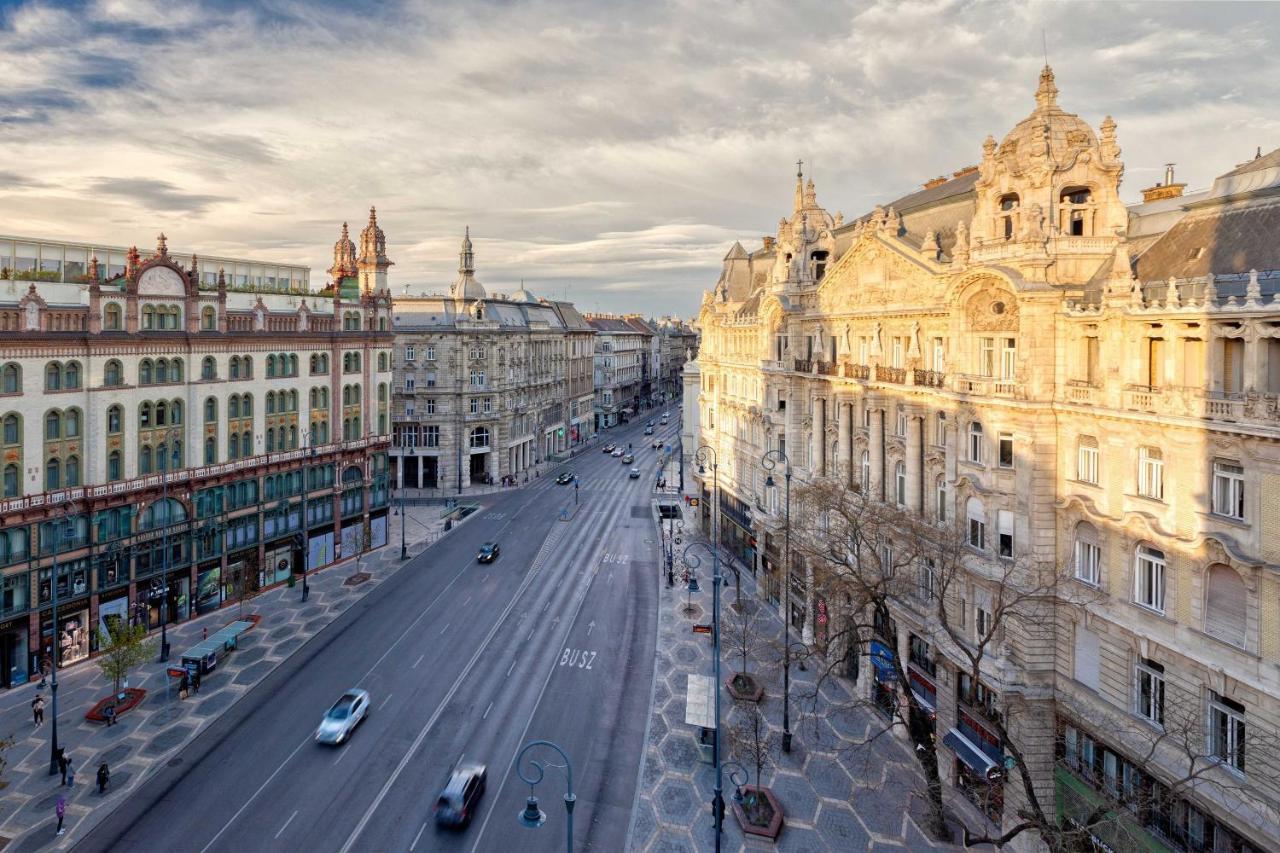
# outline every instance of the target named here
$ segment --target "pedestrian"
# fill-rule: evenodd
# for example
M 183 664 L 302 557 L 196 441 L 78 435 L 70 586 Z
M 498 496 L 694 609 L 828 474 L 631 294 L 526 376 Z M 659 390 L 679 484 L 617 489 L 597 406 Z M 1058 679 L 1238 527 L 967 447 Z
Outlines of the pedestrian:
M 104 710 L 104 716 L 107 728 L 114 725 L 116 712 L 114 702 L 108 705 Z
M 70 764 L 70 761 L 65 754 L 65 750 L 60 748 L 58 754 L 57 763 L 61 776 L 60 785 L 65 786 L 67 781 L 67 775 Z
M 32 701 L 32 706 L 34 721 L 34 725 L 38 727 L 43 724 L 44 710 L 44 701 L 43 696 L 38 694 Z
M 198 695 L 200 691 L 201 679 L 201 672 L 197 669 L 193 676 L 192 683 L 194 688 L 194 692 Z
M 99 794 L 104 794 L 109 781 L 109 768 L 107 762 L 103 761 L 97 771 L 97 781 Z
M 208 627 L 203 627 L 202 630 L 202 640 L 207 640 L 208 633 L 207 628 Z
M 68 757 L 66 761 L 66 784 L 68 788 L 74 787 L 74 779 L 75 775 L 72 760 Z
M 188 697 L 189 681 L 188 675 L 184 673 L 180 680 L 179 689 L 179 695 L 180 699 L 185 699 Z
M 56 835 L 60 836 L 64 834 L 64 830 L 63 826 L 66 808 L 66 801 L 63 796 L 59 796 L 56 805 L 55 810 L 57 818 L 57 826 Z

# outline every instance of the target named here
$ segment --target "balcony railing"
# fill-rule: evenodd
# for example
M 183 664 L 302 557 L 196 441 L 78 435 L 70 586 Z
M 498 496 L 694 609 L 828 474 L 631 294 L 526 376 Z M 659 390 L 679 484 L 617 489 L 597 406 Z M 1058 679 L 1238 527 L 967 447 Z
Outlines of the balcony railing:
M 1068 382 L 1065 388 L 1065 398 L 1072 403 L 1087 405 L 1098 405 L 1101 389 L 1085 382 Z
M 870 376 L 870 369 L 868 365 L 862 364 L 854 364 L 846 363 L 842 365 L 842 373 L 845 378 L 850 378 L 860 380 L 868 380 Z
M 1159 387 L 1135 385 L 1128 385 L 1124 392 L 1124 402 L 1125 408 L 1149 412 L 1156 412 L 1158 405 L 1163 397 L 1163 391 Z
M 796 372 L 807 373 L 812 373 L 813 361 L 804 359 L 795 359 L 793 368 Z
M 816 369 L 817 373 L 821 375 L 833 376 L 837 375 L 837 367 L 834 363 L 828 362 L 817 362 Z
M 942 372 L 933 370 L 915 369 L 913 375 L 914 384 L 923 386 L 940 388 L 944 386 L 945 380 L 945 376 Z
M 902 384 L 906 384 L 906 369 L 901 367 L 895 367 L 878 365 L 875 369 L 875 381 Z

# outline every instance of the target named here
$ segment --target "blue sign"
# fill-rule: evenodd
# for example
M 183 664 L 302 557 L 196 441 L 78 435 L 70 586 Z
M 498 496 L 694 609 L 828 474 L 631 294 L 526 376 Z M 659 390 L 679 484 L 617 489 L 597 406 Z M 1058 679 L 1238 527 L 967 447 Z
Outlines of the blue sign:
M 871 661 L 877 673 L 879 680 L 886 682 L 897 681 L 897 672 L 894 662 L 895 656 L 893 650 L 883 643 L 876 641 L 871 642 Z

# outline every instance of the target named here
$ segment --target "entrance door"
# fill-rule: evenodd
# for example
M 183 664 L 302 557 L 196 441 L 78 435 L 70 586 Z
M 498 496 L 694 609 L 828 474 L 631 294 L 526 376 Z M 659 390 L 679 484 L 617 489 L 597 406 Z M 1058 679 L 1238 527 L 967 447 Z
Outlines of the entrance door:
M 487 470 L 488 452 L 478 453 L 470 455 L 470 479 L 472 484 L 478 484 L 483 483 Z
M 422 459 L 423 467 L 421 479 L 421 486 L 427 488 L 438 488 L 439 466 L 439 461 L 437 457 L 426 457 Z

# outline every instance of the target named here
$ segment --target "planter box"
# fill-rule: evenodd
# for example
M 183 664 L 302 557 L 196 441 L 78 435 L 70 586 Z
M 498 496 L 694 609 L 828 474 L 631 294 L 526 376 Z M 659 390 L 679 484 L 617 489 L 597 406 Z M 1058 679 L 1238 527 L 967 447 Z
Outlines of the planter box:
M 772 810 L 772 816 L 768 824 L 760 825 L 752 823 L 748 820 L 744 807 L 745 803 L 732 802 L 733 812 L 744 834 L 767 838 L 775 842 L 784 825 L 784 813 L 780 804 L 768 787 L 743 786 L 742 790 L 745 798 L 754 795 L 766 801 Z
M 143 700 L 147 691 L 140 688 L 124 688 L 120 694 L 115 694 L 99 701 L 85 714 L 85 718 L 92 722 L 106 722 L 105 710 L 109 705 L 114 705 L 116 719 L 134 708 Z M 118 698 L 122 694 L 124 699 Z
M 760 703 L 764 695 L 764 689 L 761 683 L 750 673 L 738 673 L 728 679 L 725 684 L 727 692 L 736 700 Z M 742 685 L 737 684 L 741 679 Z

